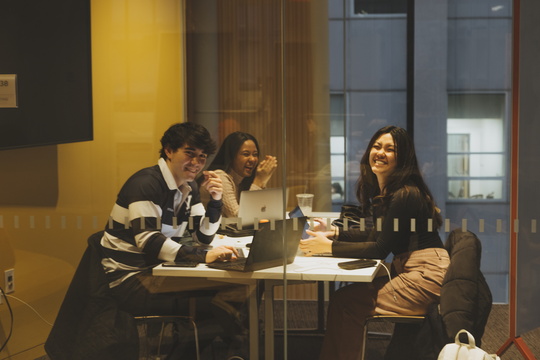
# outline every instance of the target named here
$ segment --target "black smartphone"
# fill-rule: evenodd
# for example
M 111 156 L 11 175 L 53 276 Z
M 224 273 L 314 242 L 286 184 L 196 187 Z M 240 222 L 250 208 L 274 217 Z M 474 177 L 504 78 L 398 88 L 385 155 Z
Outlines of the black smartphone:
M 195 267 L 200 263 L 193 261 L 183 261 L 179 262 L 165 262 L 161 264 L 165 267 Z
M 375 266 L 377 263 L 377 261 L 372 259 L 359 259 L 355 260 L 343 262 L 338 263 L 338 266 L 343 269 L 350 270 L 365 268 Z

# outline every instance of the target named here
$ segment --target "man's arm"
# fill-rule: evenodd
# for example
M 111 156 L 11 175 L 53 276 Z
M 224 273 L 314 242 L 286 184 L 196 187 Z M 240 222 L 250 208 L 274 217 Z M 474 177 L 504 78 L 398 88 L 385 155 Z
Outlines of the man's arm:
M 219 229 L 221 221 L 221 213 L 223 204 L 221 199 L 217 200 L 211 198 L 207 205 L 206 210 L 200 200 L 199 192 L 196 183 L 190 184 L 192 188 L 192 193 L 191 216 L 193 219 L 193 230 L 191 230 L 194 241 L 203 244 L 210 244 L 212 241 L 216 233 Z

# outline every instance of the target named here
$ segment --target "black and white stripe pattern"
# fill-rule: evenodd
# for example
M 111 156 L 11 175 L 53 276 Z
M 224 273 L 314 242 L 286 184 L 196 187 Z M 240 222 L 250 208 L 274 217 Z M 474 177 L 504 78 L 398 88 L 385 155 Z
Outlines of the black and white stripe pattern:
M 192 249 L 184 249 L 179 253 L 180 247 L 186 247 L 171 238 L 180 238 L 185 234 L 186 230 L 190 232 L 195 242 L 209 245 L 220 225 L 222 202 L 213 200 L 209 202 L 206 211 L 200 200 L 198 188 L 195 182 L 178 187 L 164 160 L 160 158 L 158 165 L 140 170 L 128 179 L 120 191 L 116 202 L 113 208 L 101 242 L 105 256 L 102 263 L 108 275 L 111 287 L 116 286 L 127 277 L 164 261 L 173 261 L 178 254 L 193 254 Z M 203 257 L 199 260 L 204 261 Z

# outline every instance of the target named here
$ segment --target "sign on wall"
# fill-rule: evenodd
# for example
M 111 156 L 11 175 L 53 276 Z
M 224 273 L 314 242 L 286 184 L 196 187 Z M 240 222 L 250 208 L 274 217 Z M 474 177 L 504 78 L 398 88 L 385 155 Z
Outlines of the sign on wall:
M 13 74 L 0 74 L 0 108 L 17 108 L 17 75 Z

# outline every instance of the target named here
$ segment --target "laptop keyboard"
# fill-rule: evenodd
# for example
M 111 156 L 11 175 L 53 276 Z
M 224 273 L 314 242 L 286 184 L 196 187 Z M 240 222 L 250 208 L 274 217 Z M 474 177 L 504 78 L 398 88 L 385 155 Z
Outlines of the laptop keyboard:
M 247 258 L 241 258 L 235 261 L 216 263 L 211 263 L 206 265 L 213 268 L 216 268 L 226 270 L 240 270 L 240 271 L 244 269 L 246 262 Z

